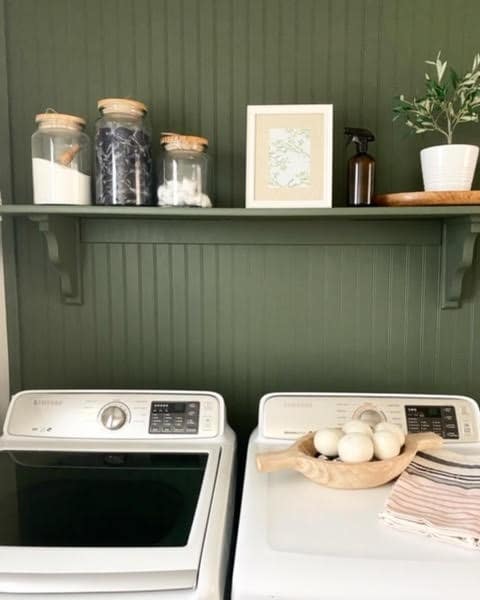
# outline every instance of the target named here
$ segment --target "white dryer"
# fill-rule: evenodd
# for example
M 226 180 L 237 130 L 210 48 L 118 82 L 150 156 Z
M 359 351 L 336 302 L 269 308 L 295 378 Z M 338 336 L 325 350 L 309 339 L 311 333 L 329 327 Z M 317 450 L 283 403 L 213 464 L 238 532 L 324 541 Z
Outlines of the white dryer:
M 2 600 L 24 598 L 38 599 L 71 597 L 80 600 L 119 597 L 126 600 L 220 600 L 224 593 L 233 513 L 235 436 L 226 423 L 223 397 L 211 392 L 157 391 L 42 390 L 22 392 L 14 396 L 9 407 L 0 444 L 0 596 Z
M 480 556 L 478 552 L 455 547 L 418 535 L 397 531 L 386 526 L 379 517 L 392 484 L 373 489 L 361 490 L 337 490 L 319 486 L 293 470 L 265 474 L 257 471 L 255 460 L 258 452 L 284 449 L 306 432 L 328 426 L 339 426 L 353 417 L 376 421 L 387 419 L 400 425 L 406 432 L 437 431 L 454 452 L 480 456 L 480 408 L 471 398 L 456 396 L 348 394 L 270 394 L 261 399 L 258 428 L 251 435 L 248 451 L 232 586 L 232 600 L 406 600 L 443 600 L 477 598 L 480 590 Z

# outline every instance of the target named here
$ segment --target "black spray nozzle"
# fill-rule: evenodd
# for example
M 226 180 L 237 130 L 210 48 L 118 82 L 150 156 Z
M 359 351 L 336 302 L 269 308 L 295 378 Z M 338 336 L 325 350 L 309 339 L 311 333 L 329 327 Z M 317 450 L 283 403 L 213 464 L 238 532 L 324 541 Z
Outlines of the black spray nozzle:
M 344 133 L 348 138 L 347 145 L 352 142 L 357 145 L 357 151 L 362 152 L 367 152 L 368 147 L 368 143 L 375 140 L 375 136 L 370 130 L 361 128 L 357 128 L 345 127 Z

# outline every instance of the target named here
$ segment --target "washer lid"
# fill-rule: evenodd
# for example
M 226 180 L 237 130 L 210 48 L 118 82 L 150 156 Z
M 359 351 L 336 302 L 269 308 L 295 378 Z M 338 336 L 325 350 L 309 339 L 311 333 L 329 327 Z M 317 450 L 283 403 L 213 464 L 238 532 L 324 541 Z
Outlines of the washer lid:
M 0 592 L 32 592 L 55 593 L 190 589 L 195 587 L 220 454 L 217 448 L 199 452 L 75 452 L 2 450 L 0 454 Z

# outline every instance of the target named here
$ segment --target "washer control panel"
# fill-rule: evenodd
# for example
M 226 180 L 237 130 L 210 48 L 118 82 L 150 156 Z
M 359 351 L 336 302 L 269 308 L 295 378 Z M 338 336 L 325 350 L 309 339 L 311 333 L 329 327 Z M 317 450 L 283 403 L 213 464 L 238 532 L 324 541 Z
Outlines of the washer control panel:
M 151 403 L 149 427 L 149 433 L 154 434 L 197 434 L 199 429 L 199 422 L 200 404 L 198 401 L 188 402 L 161 402 L 155 401 Z
M 419 406 L 405 405 L 405 412 L 408 433 L 418 433 L 431 431 L 441 436 L 445 439 L 459 439 L 459 433 L 457 415 L 454 405 L 446 406 L 441 405 L 437 406 L 433 405 Z
M 94 439 L 139 439 L 191 437 L 202 438 L 212 438 L 223 434 L 225 422 L 224 400 L 221 396 L 212 392 L 148 391 L 134 391 L 124 390 L 116 391 L 80 390 L 76 391 L 43 390 L 20 392 L 14 396 L 10 404 L 4 427 L 4 434 L 8 436 L 22 436 L 48 438 Z
M 308 432 L 327 427 L 340 427 L 350 419 L 360 419 L 374 426 L 382 420 L 397 424 L 406 433 L 417 433 L 431 431 L 443 437 L 446 442 L 480 442 L 480 412 L 478 404 L 471 398 L 460 396 L 388 394 L 363 394 L 321 393 L 317 394 L 293 393 L 284 394 L 269 394 L 263 397 L 260 404 L 259 419 L 260 432 L 263 437 L 279 439 L 295 439 Z

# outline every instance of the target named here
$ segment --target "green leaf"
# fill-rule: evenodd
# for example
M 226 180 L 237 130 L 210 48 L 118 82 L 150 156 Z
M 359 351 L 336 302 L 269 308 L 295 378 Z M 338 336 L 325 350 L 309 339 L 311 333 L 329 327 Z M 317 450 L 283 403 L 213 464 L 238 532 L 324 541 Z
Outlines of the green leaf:
M 443 64 L 437 57 L 436 66 L 438 82 L 440 83 L 444 75 L 447 66 L 447 62 L 446 60 Z
M 450 68 L 450 81 L 453 89 L 454 91 L 457 87 L 458 81 L 459 81 L 459 77 L 456 71 L 452 68 Z
M 423 133 L 427 131 L 435 131 L 447 137 L 451 143 L 451 135 L 459 123 L 479 122 L 480 118 L 480 52 L 474 55 L 471 70 L 462 75 L 450 67 L 447 60 L 442 60 L 440 50 L 435 59 L 424 61 L 428 66 L 434 68 L 433 72 L 434 76 L 430 72 L 424 73 L 425 93 L 423 97 L 406 98 L 402 93 L 397 99 L 397 104 L 392 108 L 396 119 L 401 116 L 407 127 L 418 133 Z

